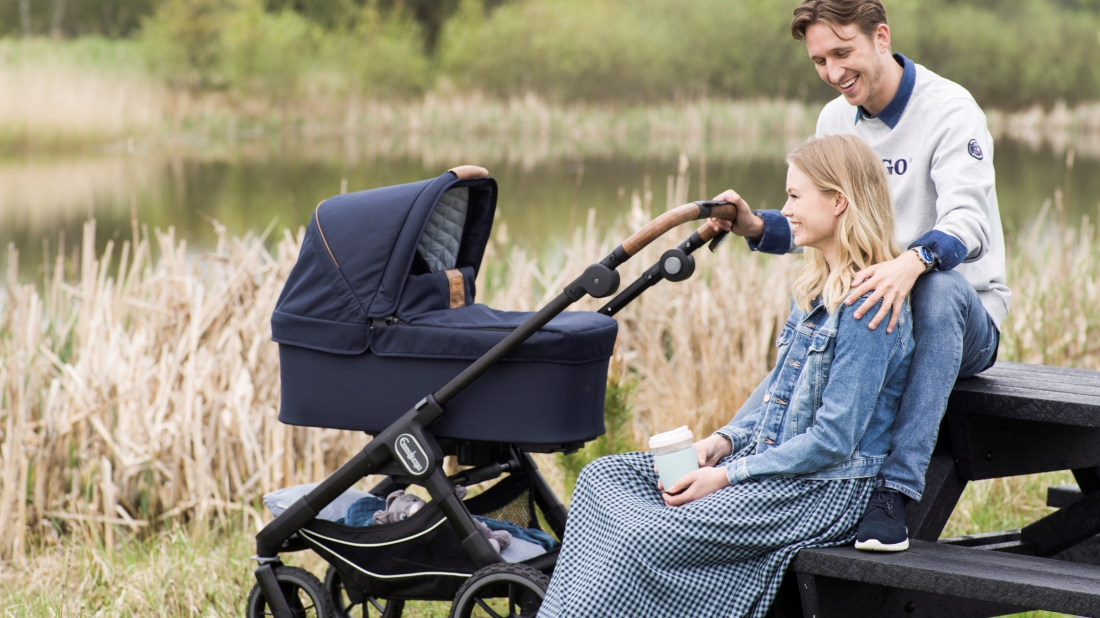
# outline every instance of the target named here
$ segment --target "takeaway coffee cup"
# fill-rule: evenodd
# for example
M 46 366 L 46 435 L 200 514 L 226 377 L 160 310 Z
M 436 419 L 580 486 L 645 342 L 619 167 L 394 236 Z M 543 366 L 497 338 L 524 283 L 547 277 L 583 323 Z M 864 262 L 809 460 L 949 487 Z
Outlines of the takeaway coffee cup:
M 696 451 L 693 446 L 693 433 L 686 425 L 673 430 L 652 436 L 649 440 L 649 446 L 654 456 L 654 460 L 662 485 L 666 491 L 677 481 L 685 475 L 699 468 Z

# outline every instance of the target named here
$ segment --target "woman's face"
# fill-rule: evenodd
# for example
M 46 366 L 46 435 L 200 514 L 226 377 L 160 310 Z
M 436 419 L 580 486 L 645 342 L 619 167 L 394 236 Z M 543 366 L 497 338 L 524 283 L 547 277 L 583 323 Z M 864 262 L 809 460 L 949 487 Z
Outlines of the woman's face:
M 787 175 L 787 192 L 788 198 L 781 212 L 790 221 L 795 245 L 802 247 L 811 247 L 821 250 L 829 255 L 833 247 L 835 231 L 839 217 L 847 205 L 847 200 L 839 193 L 830 196 L 818 190 L 803 172 L 794 165 L 789 165 Z

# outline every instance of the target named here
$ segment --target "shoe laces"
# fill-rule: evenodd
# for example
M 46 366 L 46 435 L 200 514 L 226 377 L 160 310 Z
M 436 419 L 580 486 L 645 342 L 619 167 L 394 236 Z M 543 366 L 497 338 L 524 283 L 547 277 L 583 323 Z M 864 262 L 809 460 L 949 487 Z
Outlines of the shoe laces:
M 885 509 L 889 514 L 893 514 L 893 502 L 890 498 L 891 490 L 881 489 L 877 489 L 872 494 L 870 502 L 870 506 Z

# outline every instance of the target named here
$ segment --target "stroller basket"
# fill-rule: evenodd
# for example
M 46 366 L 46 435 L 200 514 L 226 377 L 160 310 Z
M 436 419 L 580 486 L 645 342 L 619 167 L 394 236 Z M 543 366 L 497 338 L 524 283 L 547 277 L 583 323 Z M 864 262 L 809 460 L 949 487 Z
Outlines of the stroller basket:
M 307 230 L 299 258 L 280 297 L 272 319 L 273 338 L 280 344 L 282 399 L 279 419 L 289 424 L 380 433 L 426 394 L 443 386 L 530 317 L 530 313 L 497 311 L 474 303 L 474 286 L 494 216 L 498 188 L 493 178 L 459 178 L 451 173 L 435 179 L 332 197 L 318 206 Z M 432 428 L 437 438 L 505 442 L 529 445 L 532 450 L 553 450 L 592 439 L 603 433 L 603 405 L 607 368 L 618 329 L 613 318 L 590 312 L 566 312 L 552 320 L 448 405 L 448 415 Z
M 356 527 L 318 519 L 300 530 L 300 537 L 339 571 L 344 579 L 363 589 L 371 597 L 394 599 L 451 600 L 464 581 L 478 569 L 436 502 L 431 502 L 408 519 L 390 524 Z M 464 501 L 470 513 L 512 523 L 525 528 L 538 528 L 530 482 L 526 475 L 514 474 L 504 478 L 486 492 Z

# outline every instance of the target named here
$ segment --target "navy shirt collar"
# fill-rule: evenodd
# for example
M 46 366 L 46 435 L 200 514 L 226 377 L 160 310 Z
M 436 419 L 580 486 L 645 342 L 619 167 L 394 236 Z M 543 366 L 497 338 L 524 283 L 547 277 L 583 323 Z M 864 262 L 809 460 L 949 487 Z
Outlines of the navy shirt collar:
M 867 112 L 862 106 L 858 106 L 855 120 L 857 124 L 861 118 L 878 118 L 891 129 L 895 128 L 903 113 L 914 89 L 916 72 L 914 63 L 898 52 L 892 56 L 903 68 L 903 75 L 898 89 L 890 103 L 878 115 L 873 115 Z

